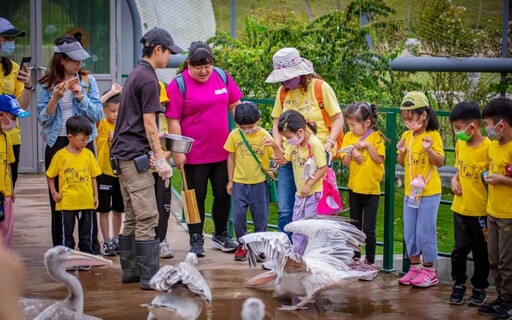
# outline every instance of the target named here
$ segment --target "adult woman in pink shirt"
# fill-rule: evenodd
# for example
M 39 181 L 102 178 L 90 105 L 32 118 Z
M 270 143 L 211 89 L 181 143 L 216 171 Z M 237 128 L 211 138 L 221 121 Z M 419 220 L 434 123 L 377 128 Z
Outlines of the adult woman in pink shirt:
M 228 153 L 222 148 L 229 133 L 228 115 L 227 111 L 232 110 L 238 104 L 243 95 L 231 76 L 226 73 L 227 84 L 214 68 L 215 59 L 210 46 L 200 41 L 191 43 L 184 69 L 181 75 L 185 85 L 182 93 L 175 78 L 167 87 L 167 93 L 170 99 L 170 103 L 165 115 L 168 119 L 169 133 L 187 136 L 195 139 L 191 152 L 186 155 L 177 153 L 173 157 L 177 167 L 185 169 L 188 187 L 195 190 L 199 210 L 201 218 L 201 223 L 188 225 L 190 237 L 190 252 L 196 253 L 197 257 L 204 257 L 204 247 L 203 228 L 208 180 L 210 181 L 214 198 L 211 211 L 215 229 L 210 245 L 225 252 L 233 252 L 236 246 L 227 233 L 227 225 L 229 216 L 231 200 L 225 188 L 228 182 L 227 163 Z

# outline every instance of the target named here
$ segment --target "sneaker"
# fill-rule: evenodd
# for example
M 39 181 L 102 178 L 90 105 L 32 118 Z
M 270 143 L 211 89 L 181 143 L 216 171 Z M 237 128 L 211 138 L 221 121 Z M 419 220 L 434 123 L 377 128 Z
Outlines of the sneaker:
M 455 305 L 459 305 L 463 303 L 464 297 L 466 290 L 466 285 L 455 284 L 453 287 L 452 292 L 449 299 L 449 303 Z
M 91 270 L 92 267 L 89 265 L 85 265 L 81 266 L 78 266 L 77 269 L 79 271 L 87 271 Z
M 174 257 L 173 253 L 166 240 L 165 240 L 161 242 L 160 241 L 159 248 L 160 249 L 159 254 L 160 258 L 164 258 L 165 259 Z
M 414 287 L 425 288 L 437 285 L 438 283 L 438 279 L 436 275 L 436 270 L 433 268 L 422 268 L 420 274 L 409 282 Z
M 473 288 L 471 297 L 469 299 L 468 304 L 471 305 L 475 306 L 479 306 L 483 305 L 484 302 L 486 297 L 486 293 L 484 289 L 474 288 Z
M 410 285 L 412 280 L 417 277 L 421 272 L 421 268 L 418 266 L 420 265 L 411 265 L 408 272 L 402 277 L 399 280 L 399 284 L 402 285 L 406 285 L 406 286 Z
M 498 298 L 488 303 L 483 305 L 478 308 L 478 312 L 483 315 L 492 315 L 496 313 L 500 307 L 500 305 L 504 302 L 499 298 Z
M 247 260 L 247 254 L 248 250 L 243 248 L 243 246 L 242 245 L 238 245 L 236 249 L 236 251 L 234 256 L 234 260 L 237 261 L 243 261 Z
M 77 267 L 73 266 L 69 266 L 71 267 L 66 267 L 66 271 L 76 271 L 77 269 Z
M 223 233 L 224 234 L 219 234 L 213 235 L 211 240 L 210 242 L 210 246 L 216 249 L 222 250 L 224 252 L 234 252 L 236 249 L 236 245 L 233 241 L 227 234 Z
M 116 255 L 120 254 L 119 253 L 119 245 L 118 238 L 113 238 L 112 240 L 112 244 Z
M 365 276 L 362 277 L 358 280 L 367 281 L 372 281 L 377 275 L 377 271 L 375 265 L 367 262 L 363 263 L 365 264 L 361 264 L 361 270 L 359 271 L 368 272 Z
M 353 258 L 352 262 L 348 265 L 351 270 L 356 271 L 361 271 L 362 267 L 362 265 L 360 259 L 360 258 L 355 257 L 357 258 Z
M 272 270 L 276 267 L 277 263 L 275 260 L 266 260 L 262 265 L 262 269 L 267 270 Z
M 112 241 L 105 241 L 102 246 L 101 249 L 101 254 L 104 256 L 114 256 L 116 255 L 114 247 Z
M 195 253 L 197 257 L 205 257 L 204 248 L 204 239 L 202 235 L 198 233 L 195 233 L 191 235 L 190 242 L 190 248 L 189 252 L 194 253 Z
M 512 303 L 507 303 L 503 302 L 499 305 L 499 309 L 495 312 L 493 316 L 493 320 L 507 320 L 512 319 Z

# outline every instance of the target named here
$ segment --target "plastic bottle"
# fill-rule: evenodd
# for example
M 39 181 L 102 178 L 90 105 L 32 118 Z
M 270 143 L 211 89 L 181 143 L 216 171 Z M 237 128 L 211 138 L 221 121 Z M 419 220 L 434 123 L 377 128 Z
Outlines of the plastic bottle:
M 420 204 L 423 192 L 423 190 L 425 187 L 425 183 L 423 179 L 422 175 L 418 175 L 415 179 L 413 179 L 410 185 L 411 188 L 408 200 L 408 206 L 414 208 L 418 208 Z

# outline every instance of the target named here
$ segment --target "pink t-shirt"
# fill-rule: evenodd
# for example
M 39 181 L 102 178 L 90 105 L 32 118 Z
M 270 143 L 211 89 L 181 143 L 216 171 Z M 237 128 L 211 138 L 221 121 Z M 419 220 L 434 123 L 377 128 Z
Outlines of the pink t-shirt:
M 218 74 L 214 71 L 205 83 L 198 82 L 191 78 L 187 69 L 183 73 L 186 90 L 184 98 L 174 79 L 167 87 L 167 93 L 170 100 L 170 104 L 165 113 L 166 117 L 180 120 L 182 135 L 195 139 L 191 151 L 187 156 L 187 164 L 200 164 L 217 162 L 226 160 L 229 154 L 223 147 L 229 133 L 228 116 L 228 105 L 240 100 L 243 95 L 231 76 L 227 74 L 228 80 L 227 86 Z

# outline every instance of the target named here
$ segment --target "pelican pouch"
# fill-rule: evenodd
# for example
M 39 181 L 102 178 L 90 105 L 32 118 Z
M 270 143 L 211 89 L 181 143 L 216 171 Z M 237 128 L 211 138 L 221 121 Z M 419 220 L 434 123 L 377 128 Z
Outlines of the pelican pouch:
M 150 169 L 150 163 L 149 158 L 147 154 L 143 154 L 133 159 L 135 166 L 138 172 L 141 173 L 146 171 Z

